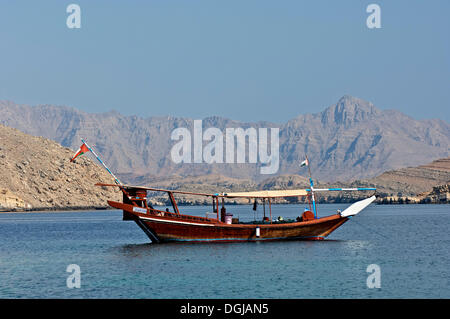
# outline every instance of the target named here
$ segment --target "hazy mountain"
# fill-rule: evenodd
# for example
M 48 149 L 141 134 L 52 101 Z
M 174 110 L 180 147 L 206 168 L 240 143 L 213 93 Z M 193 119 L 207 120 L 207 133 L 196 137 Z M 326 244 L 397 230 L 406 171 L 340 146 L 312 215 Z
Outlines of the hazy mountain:
M 311 115 L 302 115 L 295 119 L 288 122 L 282 131 L 284 139 L 282 145 L 289 148 L 284 153 L 292 160 L 283 161 L 287 171 L 301 159 L 302 153 L 307 152 L 313 160 L 315 175 L 322 179 L 333 180 L 337 179 L 344 180 L 375 176 L 389 169 L 411 166 L 427 163 L 434 159 L 450 156 L 450 125 L 440 120 L 417 121 L 399 112 L 390 110 L 382 111 L 374 107 L 371 103 L 353 97 L 345 96 L 337 104 L 328 108 L 323 112 Z
M 307 169 L 298 167 L 306 153 L 309 158 L 314 177 L 322 181 L 348 180 L 374 177 L 388 170 L 428 163 L 436 159 L 450 157 L 450 125 L 442 120 L 416 120 L 397 111 L 377 109 L 372 103 L 350 96 L 344 96 L 337 103 L 318 113 L 301 115 L 283 124 L 265 122 L 245 123 L 215 116 L 203 119 L 203 132 L 209 127 L 215 127 L 225 133 L 225 129 L 230 127 L 279 128 L 279 146 L 280 167 L 276 175 L 291 174 L 307 175 Z M 127 181 L 132 182 L 142 175 L 157 177 L 176 175 L 180 176 L 216 174 L 234 178 L 246 178 L 260 181 L 275 175 L 260 174 L 260 164 L 208 164 L 204 163 L 176 164 L 171 159 L 171 150 L 176 141 L 171 140 L 171 134 L 175 128 L 185 127 L 193 133 L 193 119 L 168 117 L 156 117 L 144 118 L 136 116 L 125 116 L 114 111 L 106 113 L 92 114 L 68 107 L 47 105 L 32 106 L 20 105 L 6 101 L 0 101 L 0 124 L 16 128 L 29 134 L 47 137 L 75 150 L 81 145 L 80 138 L 85 138 L 97 151 L 108 165 Z

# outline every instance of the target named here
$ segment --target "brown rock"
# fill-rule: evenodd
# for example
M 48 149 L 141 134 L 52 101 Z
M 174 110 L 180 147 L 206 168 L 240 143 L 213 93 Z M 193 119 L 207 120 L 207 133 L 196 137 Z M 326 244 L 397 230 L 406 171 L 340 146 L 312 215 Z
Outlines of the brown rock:
M 7 209 L 68 209 L 68 206 L 84 208 L 101 207 L 107 207 L 107 199 L 118 200 L 122 197 L 118 191 L 110 188 L 104 189 L 94 185 L 99 182 L 113 183 L 112 177 L 92 160 L 88 158 L 89 154 L 78 158 L 71 164 L 70 159 L 74 153 L 73 150 L 63 147 L 57 143 L 40 137 L 31 136 L 14 129 L 0 125 L 0 138 L 1 152 L 3 156 L 0 165 L 0 208 Z

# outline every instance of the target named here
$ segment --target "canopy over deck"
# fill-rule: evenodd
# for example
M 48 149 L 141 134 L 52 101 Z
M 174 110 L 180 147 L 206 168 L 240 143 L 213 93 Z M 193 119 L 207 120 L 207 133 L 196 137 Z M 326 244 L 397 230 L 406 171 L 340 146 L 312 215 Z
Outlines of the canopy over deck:
M 280 190 L 267 190 L 255 191 L 243 192 L 221 193 L 204 193 L 192 192 L 173 190 L 154 188 L 146 187 L 142 186 L 122 185 L 113 184 L 97 183 L 96 186 L 107 186 L 118 187 L 128 189 L 138 189 L 159 192 L 164 192 L 178 194 L 194 195 L 203 196 L 215 197 L 228 198 L 273 198 L 292 197 L 307 196 L 311 191 L 311 189 Z M 330 188 L 326 189 L 314 189 L 314 191 L 359 191 L 376 190 L 376 188 Z
M 308 194 L 307 189 L 297 189 L 295 190 L 266 190 L 262 191 L 240 192 L 226 193 L 220 194 L 216 194 L 220 197 L 235 198 L 273 198 L 288 197 L 292 197 L 307 196 Z
M 222 193 L 200 193 L 183 191 L 153 188 L 141 186 L 121 185 L 111 184 L 97 183 L 96 186 L 106 186 L 121 187 L 131 189 L 137 189 L 160 192 L 167 192 L 177 194 L 197 195 L 202 196 L 206 196 L 228 198 L 271 198 L 290 197 L 307 196 L 309 191 L 305 189 L 287 190 L 270 190 L 256 191 L 244 192 Z

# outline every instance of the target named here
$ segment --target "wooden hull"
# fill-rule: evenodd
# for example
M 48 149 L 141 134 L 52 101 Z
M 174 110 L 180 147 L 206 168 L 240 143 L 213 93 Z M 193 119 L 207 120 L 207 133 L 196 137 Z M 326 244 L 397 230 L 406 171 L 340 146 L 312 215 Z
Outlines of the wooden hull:
M 348 217 L 342 217 L 338 214 L 308 221 L 300 222 L 277 224 L 227 224 L 217 220 L 183 215 L 175 216 L 172 214 L 161 215 L 165 213 L 144 212 L 144 208 L 139 208 L 135 206 L 118 202 L 108 201 L 109 205 L 115 208 L 122 209 L 129 219 L 134 220 L 153 242 L 157 243 L 166 242 L 232 242 L 255 241 L 300 240 L 322 240 L 332 232 L 348 220 Z

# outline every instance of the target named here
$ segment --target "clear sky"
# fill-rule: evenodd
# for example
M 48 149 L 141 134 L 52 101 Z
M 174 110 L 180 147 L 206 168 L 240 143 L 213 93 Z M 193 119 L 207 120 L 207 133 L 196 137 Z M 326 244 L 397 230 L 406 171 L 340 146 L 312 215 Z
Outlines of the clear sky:
M 40 104 L 68 105 L 89 112 L 102 112 L 114 109 L 123 114 L 144 116 L 165 115 L 198 118 L 215 115 L 246 121 L 266 120 L 276 122 L 284 122 L 300 114 L 318 112 L 335 103 L 344 93 L 369 100 L 382 109 L 397 109 L 417 119 L 440 118 L 450 122 L 450 1 L 374 1 L 298 1 L 231 0 L 77 1 L 0 1 L 0 99 L 33 105 Z M 373 2 L 381 7 L 381 29 L 368 29 L 366 7 Z M 68 29 L 66 8 L 73 2 L 81 7 L 81 29 Z

